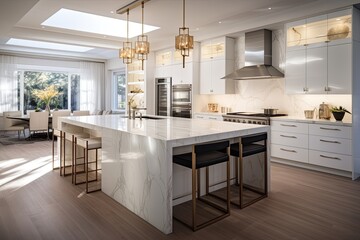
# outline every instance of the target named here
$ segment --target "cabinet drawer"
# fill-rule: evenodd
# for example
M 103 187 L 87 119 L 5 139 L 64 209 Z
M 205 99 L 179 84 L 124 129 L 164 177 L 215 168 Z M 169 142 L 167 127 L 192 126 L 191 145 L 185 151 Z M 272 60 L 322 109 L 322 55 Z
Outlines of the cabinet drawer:
M 296 161 L 306 163 L 308 163 L 308 149 L 299 148 L 295 147 L 291 147 L 282 145 L 275 144 L 271 144 L 271 156 L 288 160 Z
M 332 138 L 320 136 L 310 135 L 309 138 L 309 149 L 322 151 L 340 154 L 352 155 L 352 149 L 351 144 L 352 146 L 352 141 L 348 139 L 336 138 Z
M 271 134 L 271 143 L 278 144 L 282 145 L 289 146 L 304 148 L 308 148 L 308 136 L 307 134 L 293 133 L 276 131 L 272 131 Z
M 326 152 L 317 151 L 313 150 L 309 150 L 309 163 L 316 165 L 318 165 L 341 170 L 350 171 L 352 170 L 352 156 L 348 155 L 337 154 Z
M 311 135 L 315 135 L 331 137 L 340 138 L 344 138 L 351 139 L 351 127 L 341 126 L 330 125 L 314 124 L 309 124 L 309 131 Z
M 215 120 L 219 121 L 223 121 L 223 117 L 219 115 L 220 116 L 212 115 L 198 114 L 194 114 L 194 118 L 199 119 Z
M 308 124 L 306 123 L 302 123 L 286 121 L 271 121 L 271 130 L 278 131 L 280 131 L 290 133 L 297 133 L 308 134 Z

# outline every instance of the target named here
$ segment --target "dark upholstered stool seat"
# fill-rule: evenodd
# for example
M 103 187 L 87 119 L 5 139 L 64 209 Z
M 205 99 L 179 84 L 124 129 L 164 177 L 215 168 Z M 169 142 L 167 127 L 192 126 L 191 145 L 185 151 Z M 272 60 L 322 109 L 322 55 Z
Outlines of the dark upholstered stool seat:
M 199 154 L 197 155 L 196 168 L 197 169 L 228 161 L 229 158 L 227 154 L 225 153 L 215 151 L 213 152 Z M 187 154 L 183 154 L 174 156 L 173 161 L 175 163 L 181 165 L 185 167 L 192 168 L 192 153 L 185 153 Z
M 190 225 L 183 221 L 174 214 L 174 218 L 188 226 L 194 231 L 209 225 L 224 218 L 225 217 L 230 215 L 230 184 L 229 145 L 229 141 L 221 141 L 219 142 L 194 145 L 191 153 L 180 154 L 173 156 L 173 162 L 182 166 L 192 169 L 192 224 Z M 226 182 L 227 188 L 226 208 L 220 206 L 216 203 L 209 201 L 201 196 L 200 191 L 200 169 L 206 167 L 206 195 L 210 196 L 209 189 L 209 172 L 208 167 L 217 164 L 227 162 L 226 166 L 227 172 Z M 200 200 L 205 203 L 207 209 L 216 209 L 220 211 L 221 215 L 213 217 L 209 220 L 199 224 L 196 213 L 196 200 Z
M 255 202 L 264 198 L 267 197 L 267 173 L 268 169 L 267 164 L 267 133 L 259 133 L 261 134 L 256 134 L 242 137 L 238 143 L 231 144 L 230 149 L 230 155 L 237 157 L 236 164 L 236 181 L 239 185 L 239 202 L 231 202 L 240 206 L 240 209 L 250 205 Z M 259 190 L 250 186 L 245 186 L 243 178 L 244 176 L 244 162 L 242 158 L 257 154 L 264 153 L 262 179 L 263 177 L 263 190 Z M 260 195 L 256 198 L 246 203 L 243 202 L 243 189 L 247 189 Z
M 260 153 L 266 151 L 266 146 L 258 144 L 251 144 L 243 146 L 242 156 L 244 157 Z M 239 156 L 239 144 L 237 143 L 233 144 L 232 143 L 230 150 L 230 155 L 235 156 Z

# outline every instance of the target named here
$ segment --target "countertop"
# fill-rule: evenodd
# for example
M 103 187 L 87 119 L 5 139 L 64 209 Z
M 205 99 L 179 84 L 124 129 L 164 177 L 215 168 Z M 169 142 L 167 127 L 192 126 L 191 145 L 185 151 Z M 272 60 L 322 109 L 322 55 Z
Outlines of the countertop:
M 164 117 L 154 116 L 152 117 L 163 118 L 158 120 L 148 119 L 129 119 L 125 117 L 117 115 L 96 115 L 92 116 L 73 116 L 61 118 L 61 122 L 72 124 L 85 128 L 101 130 L 103 128 L 130 133 L 136 135 L 145 136 L 160 140 L 171 141 L 190 139 L 195 140 L 188 143 L 201 141 L 193 138 L 206 137 L 210 141 L 228 137 L 251 134 L 269 131 L 269 126 L 249 124 L 241 124 L 222 121 L 217 121 L 198 119 L 194 119 L 170 117 Z
M 215 112 L 195 112 L 194 114 L 204 115 L 208 115 L 221 116 L 226 114 L 227 113 Z
M 291 121 L 315 124 L 335 125 L 340 126 L 347 126 L 351 127 L 353 122 L 344 120 L 342 121 L 337 121 L 333 119 L 329 120 L 321 119 L 306 119 L 305 117 L 291 116 L 285 116 L 283 117 L 271 117 L 271 121 Z

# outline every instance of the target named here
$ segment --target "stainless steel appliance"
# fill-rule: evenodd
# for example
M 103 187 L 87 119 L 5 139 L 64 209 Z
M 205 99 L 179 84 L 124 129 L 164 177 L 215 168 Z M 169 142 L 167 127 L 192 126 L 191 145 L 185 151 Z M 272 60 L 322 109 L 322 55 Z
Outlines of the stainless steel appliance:
M 223 79 L 243 80 L 256 79 L 260 79 L 283 78 L 284 74 L 274 67 L 272 65 L 272 32 L 266 29 L 262 29 L 256 31 L 245 33 L 245 60 L 246 66 L 230 74 L 226 75 Z
M 285 116 L 287 115 L 285 114 L 270 114 L 272 115 L 262 113 L 244 112 L 233 112 L 223 115 L 223 120 L 225 121 L 241 123 L 253 124 L 266 125 L 270 125 L 270 117 Z
M 155 81 L 155 96 L 156 102 L 155 111 L 156 115 L 165 116 L 171 116 L 172 114 L 172 102 L 171 104 L 172 98 L 172 92 L 171 88 L 172 82 L 171 76 L 166 78 L 156 78 Z
M 177 117 L 191 118 L 192 106 L 192 85 L 190 84 L 177 84 L 172 86 L 172 116 Z

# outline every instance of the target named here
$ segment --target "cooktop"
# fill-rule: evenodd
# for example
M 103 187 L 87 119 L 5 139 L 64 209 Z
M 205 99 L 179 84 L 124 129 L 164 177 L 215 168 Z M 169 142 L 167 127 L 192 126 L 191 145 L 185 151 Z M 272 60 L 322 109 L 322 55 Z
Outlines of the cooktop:
M 241 116 L 256 117 L 270 117 L 283 116 L 287 116 L 287 114 L 273 114 L 271 115 L 262 113 L 246 112 L 230 112 L 225 115 Z

